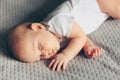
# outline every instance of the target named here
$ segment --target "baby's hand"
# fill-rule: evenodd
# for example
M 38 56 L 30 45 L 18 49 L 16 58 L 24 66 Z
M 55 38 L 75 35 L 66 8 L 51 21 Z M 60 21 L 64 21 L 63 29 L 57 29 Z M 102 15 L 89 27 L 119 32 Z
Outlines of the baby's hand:
M 48 66 L 48 67 L 52 69 L 52 71 L 60 71 L 60 69 L 65 70 L 67 65 L 69 61 L 66 56 L 67 55 L 65 55 L 61 53 L 56 55 L 55 56 Z

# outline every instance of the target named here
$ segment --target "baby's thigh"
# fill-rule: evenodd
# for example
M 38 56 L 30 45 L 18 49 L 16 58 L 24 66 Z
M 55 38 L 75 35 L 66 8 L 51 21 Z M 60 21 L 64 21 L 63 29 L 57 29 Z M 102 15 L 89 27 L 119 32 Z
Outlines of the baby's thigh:
M 102 12 L 106 13 L 111 16 L 116 18 L 120 16 L 120 14 L 118 14 L 120 11 L 119 7 L 120 9 L 120 0 L 97 0 L 98 3 L 102 11 Z

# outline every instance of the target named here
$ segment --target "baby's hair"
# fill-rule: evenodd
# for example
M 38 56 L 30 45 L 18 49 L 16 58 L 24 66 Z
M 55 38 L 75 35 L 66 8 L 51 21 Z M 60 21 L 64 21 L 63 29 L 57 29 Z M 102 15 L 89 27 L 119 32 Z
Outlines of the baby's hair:
M 48 30 L 50 26 L 42 22 L 41 23 L 42 25 L 46 27 L 47 31 Z

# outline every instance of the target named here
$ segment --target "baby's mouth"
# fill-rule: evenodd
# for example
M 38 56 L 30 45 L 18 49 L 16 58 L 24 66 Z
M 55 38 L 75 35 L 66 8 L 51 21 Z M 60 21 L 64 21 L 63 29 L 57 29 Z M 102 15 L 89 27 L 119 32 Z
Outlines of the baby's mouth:
M 47 55 L 43 56 L 42 60 L 43 59 L 44 60 L 49 59 L 53 59 L 57 52 L 57 50 L 52 49 L 51 53 L 50 53 Z

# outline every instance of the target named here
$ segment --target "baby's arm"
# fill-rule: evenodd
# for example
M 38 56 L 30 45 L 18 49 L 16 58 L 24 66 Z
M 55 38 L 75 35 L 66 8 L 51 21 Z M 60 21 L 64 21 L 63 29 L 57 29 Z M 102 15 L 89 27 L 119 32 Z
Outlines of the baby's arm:
M 56 55 L 49 65 L 49 68 L 52 68 L 52 71 L 59 71 L 62 67 L 62 70 L 65 70 L 66 67 L 68 62 L 74 58 L 79 52 L 83 47 L 85 45 L 86 41 L 86 36 L 84 32 L 79 26 L 79 25 L 74 22 L 73 21 L 73 25 L 70 36 L 70 43 L 68 45 L 61 53 Z
M 120 18 L 120 0 L 97 0 L 100 7 L 103 12 L 115 18 Z

